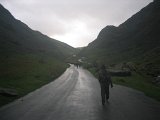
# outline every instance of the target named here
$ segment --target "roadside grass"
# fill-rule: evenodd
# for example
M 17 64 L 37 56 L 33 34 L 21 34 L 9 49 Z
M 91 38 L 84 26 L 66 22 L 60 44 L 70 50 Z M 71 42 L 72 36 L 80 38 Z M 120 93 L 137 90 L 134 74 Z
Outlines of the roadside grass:
M 15 56 L 15 57 L 4 61 L 0 61 L 0 87 L 3 88 L 7 88 L 16 90 L 18 92 L 18 96 L 16 97 L 9 97 L 0 95 L 0 106 L 1 106 L 10 102 L 29 93 L 42 86 L 52 81 L 58 77 L 65 71 L 68 66 L 67 64 L 52 57 L 48 57 L 35 55 L 24 55 L 22 56 Z
M 141 91 L 147 96 L 151 97 L 157 100 L 158 101 L 160 101 L 160 86 L 156 85 L 151 82 L 151 78 L 150 77 L 141 75 L 135 72 L 132 72 L 132 76 L 126 77 L 112 77 L 112 80 L 114 84 L 117 84 L 133 88 L 134 89 Z M 87 69 L 97 78 L 98 75 L 97 74 L 96 69 L 92 68 Z
M 143 76 L 138 74 L 134 72 L 133 72 L 131 77 L 112 77 L 114 83 L 117 84 L 122 85 L 136 89 L 143 92 L 144 94 L 157 100 L 160 101 L 160 86 L 154 84 L 150 82 L 151 80 L 151 78 L 149 77 Z

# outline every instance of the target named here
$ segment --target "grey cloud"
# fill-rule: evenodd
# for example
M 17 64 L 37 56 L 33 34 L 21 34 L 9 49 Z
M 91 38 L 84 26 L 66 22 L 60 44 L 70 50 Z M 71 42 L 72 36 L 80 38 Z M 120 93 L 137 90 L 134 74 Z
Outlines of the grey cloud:
M 117 26 L 123 22 L 134 14 L 149 3 L 153 1 L 154 0 L 0 0 L 0 4 L 1 3 L 8 9 L 9 9 L 14 16 L 30 26 L 33 29 L 41 31 L 41 32 L 50 36 L 53 35 L 64 35 L 72 31 L 73 30 L 73 26 L 74 21 L 80 21 L 86 24 L 86 28 L 88 31 L 88 36 L 81 36 L 81 38 L 77 38 L 77 41 L 81 40 L 81 43 L 84 43 L 85 45 L 96 38 L 100 30 L 107 25 L 117 25 Z

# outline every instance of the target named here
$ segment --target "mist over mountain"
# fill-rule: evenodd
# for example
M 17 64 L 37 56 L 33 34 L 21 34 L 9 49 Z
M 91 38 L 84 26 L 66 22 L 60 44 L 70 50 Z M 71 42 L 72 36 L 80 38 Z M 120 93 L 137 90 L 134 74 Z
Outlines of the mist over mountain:
M 117 27 L 113 26 L 107 26 L 101 30 L 96 40 L 95 40 L 88 45 L 81 53 L 82 56 L 86 56 L 87 57 L 92 61 L 103 62 L 101 63 L 112 64 L 126 62 L 133 62 L 139 65 L 143 69 L 147 71 L 153 71 L 157 73 L 155 74 L 159 74 L 160 68 L 160 1 L 156 0 L 155 1 L 151 3 L 147 6 L 134 15 L 126 21 Z

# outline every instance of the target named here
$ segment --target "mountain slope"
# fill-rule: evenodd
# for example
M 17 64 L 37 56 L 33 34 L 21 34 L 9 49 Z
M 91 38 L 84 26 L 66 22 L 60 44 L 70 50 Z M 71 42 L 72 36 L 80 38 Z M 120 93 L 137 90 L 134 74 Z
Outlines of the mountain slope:
M 103 29 L 102 30 L 99 34 L 96 40 L 89 44 L 81 53 L 82 56 L 86 56 L 91 60 L 101 62 L 103 62 L 107 64 L 119 63 L 124 62 L 135 62 L 141 66 L 141 67 L 146 68 L 147 68 L 149 64 L 150 68 L 156 70 L 157 74 L 160 74 L 159 72 L 160 68 L 160 19 L 160 1 L 156 0 L 155 1 L 151 3 L 136 14 L 134 15 L 122 24 L 117 27 L 113 26 L 108 26 Z
M 35 31 L 31 29 L 25 24 L 20 21 L 15 19 L 8 10 L 6 10 L 1 4 L 0 7 L 0 105 L 4 104 L 16 98 L 16 97 L 11 98 L 7 96 L 2 96 L 1 92 L 4 94 L 1 89 L 1 88 L 10 89 L 16 90 L 18 92 L 18 96 L 19 97 L 24 95 L 53 80 L 57 77 L 64 72 L 68 65 L 65 63 L 65 59 L 70 56 L 74 54 L 76 50 L 72 47 L 66 44 L 56 40 L 52 39 L 45 35 L 37 31 Z
M 15 19 L 6 9 L 5 10 L 1 4 L 0 7 L 0 32 L 1 30 L 0 39 L 1 37 L 0 42 L 3 43 L 0 47 L 4 49 L 1 49 L 2 54 L 4 51 L 7 52 L 13 52 L 19 53 L 20 51 L 23 52 L 34 52 L 47 53 L 51 53 L 56 56 L 64 58 L 65 57 L 68 55 L 73 54 L 74 50 L 75 49 L 66 44 L 50 38 L 45 35 L 41 34 L 40 32 L 31 30 L 29 27 L 20 21 Z

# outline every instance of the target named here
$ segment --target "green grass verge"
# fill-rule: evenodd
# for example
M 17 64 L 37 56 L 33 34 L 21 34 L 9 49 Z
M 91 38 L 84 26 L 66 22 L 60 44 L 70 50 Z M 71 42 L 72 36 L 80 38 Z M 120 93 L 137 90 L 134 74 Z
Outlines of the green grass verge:
M 133 88 L 134 89 L 141 91 L 146 95 L 155 99 L 159 101 L 160 101 L 160 86 L 157 86 L 153 84 L 149 81 L 151 81 L 151 78 L 146 76 L 139 75 L 139 74 L 134 72 L 133 71 L 132 76 L 128 77 L 112 77 L 113 83 L 116 84 L 117 84 Z M 97 77 L 97 74 L 96 69 L 92 68 L 87 69 L 96 77 Z
M 129 87 L 136 89 L 140 91 L 144 92 L 144 94 L 157 100 L 160 101 L 160 86 L 157 86 L 153 84 L 149 81 L 151 81 L 150 79 L 152 78 L 146 77 L 145 77 L 134 72 L 131 77 L 112 77 L 114 83 L 117 84 L 123 85 Z
M 17 91 L 19 95 L 16 97 L 8 97 L 0 95 L 0 106 L 1 106 L 10 102 L 29 93 L 29 92 L 33 91 L 38 88 L 52 81 L 58 77 L 65 71 L 68 66 L 67 64 L 61 61 L 54 59 L 56 58 L 42 56 L 36 55 L 19 55 L 21 56 L 17 56 L 7 59 L 4 60 L 6 61 L 1 60 L 0 63 L 0 87 L 4 88 L 8 88 L 13 89 Z

